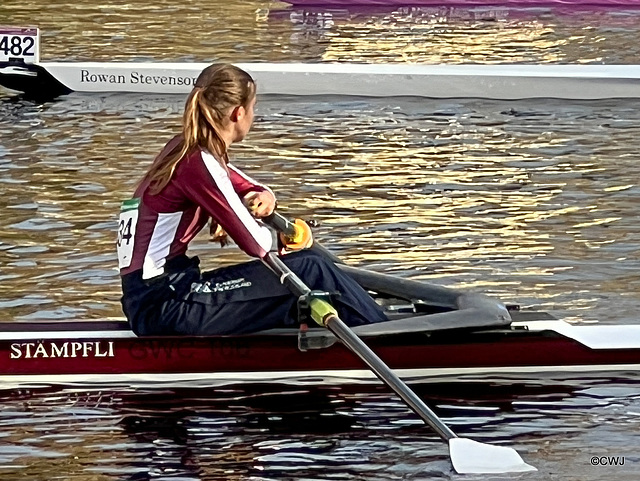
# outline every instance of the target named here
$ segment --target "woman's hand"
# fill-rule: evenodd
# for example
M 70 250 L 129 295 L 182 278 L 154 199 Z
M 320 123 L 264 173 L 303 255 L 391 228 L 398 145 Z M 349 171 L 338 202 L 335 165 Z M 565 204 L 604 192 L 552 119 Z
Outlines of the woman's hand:
M 220 225 L 216 221 L 211 220 L 210 227 L 210 236 L 209 240 L 212 242 L 219 242 L 221 247 L 224 247 L 230 243 L 228 235 Z
M 268 216 L 275 210 L 276 204 L 275 196 L 269 191 L 265 190 L 266 191 L 252 192 L 248 193 L 244 198 L 245 204 L 255 218 L 262 218 Z

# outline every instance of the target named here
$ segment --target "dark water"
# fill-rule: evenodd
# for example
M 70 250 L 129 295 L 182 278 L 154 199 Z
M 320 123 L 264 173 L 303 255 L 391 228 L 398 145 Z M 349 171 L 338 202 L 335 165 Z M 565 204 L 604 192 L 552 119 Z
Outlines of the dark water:
M 381 388 L 358 389 L 321 387 L 263 386 L 231 387 L 214 391 L 199 389 L 136 391 L 115 388 L 106 392 L 74 390 L 15 390 L 0 396 L 0 479 L 137 480 L 165 479 L 198 480 L 404 480 L 454 479 L 487 480 L 567 480 L 636 479 L 640 456 L 637 449 L 640 420 L 640 378 L 602 379 L 544 380 L 526 383 L 497 379 L 463 383 L 459 380 L 421 385 L 415 389 L 457 433 L 468 438 L 515 447 L 540 472 L 517 475 L 457 475 L 451 471 L 447 447 L 410 415 L 405 407 Z M 618 462 L 617 466 L 593 466 L 591 457 Z
M 639 196 L 640 100 L 586 102 L 333 98 L 261 97 L 258 106 L 259 117 L 247 141 L 233 150 L 235 161 L 277 192 L 283 212 L 319 221 L 316 235 L 349 263 L 413 278 L 481 291 L 576 322 L 635 323 L 640 302 L 640 230 L 637 211 Z M 463 479 L 451 472 L 444 446 L 394 398 L 380 388 L 232 387 L 222 390 L 143 391 L 124 388 L 86 392 L 79 388 L 6 390 L 0 400 L 0 479 L 58 479 L 89 480 L 140 479 L 293 480 L 310 479 Z M 106 4 L 2 0 L 0 24 L 41 26 L 43 60 L 162 60 L 423 62 L 640 63 L 639 11 L 480 8 L 476 9 L 298 10 L 279 3 L 131 1 Z M 113 232 L 118 208 L 159 148 L 177 130 L 183 99 L 177 96 L 75 95 L 39 106 L 0 92 L 0 303 L 4 321 L 121 317 Z M 633 480 L 640 469 L 640 378 L 627 372 L 597 379 L 453 380 L 419 386 L 419 392 L 462 436 L 515 447 L 540 473 L 476 479 Z M 234 249 L 218 250 L 202 238 L 195 247 L 207 267 L 244 260 Z M 590 456 L 624 456 L 624 466 L 591 467 Z

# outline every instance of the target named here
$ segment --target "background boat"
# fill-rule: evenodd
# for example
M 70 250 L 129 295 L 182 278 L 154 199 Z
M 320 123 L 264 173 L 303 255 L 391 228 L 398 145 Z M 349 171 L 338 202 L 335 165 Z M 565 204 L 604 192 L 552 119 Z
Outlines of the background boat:
M 236 63 L 239 67 L 249 72 L 260 86 L 260 95 L 287 95 L 308 97 L 327 96 L 462 98 L 475 98 L 508 100 L 534 98 L 580 100 L 591 100 L 613 98 L 640 98 L 640 66 L 566 65 L 441 65 L 302 63 Z M 134 92 L 145 94 L 187 94 L 192 88 L 198 75 L 207 64 L 201 63 L 144 63 L 124 62 L 96 63 L 69 62 L 30 64 L 0 62 L 0 85 L 24 93 L 26 98 L 44 101 L 73 92 L 87 93 Z

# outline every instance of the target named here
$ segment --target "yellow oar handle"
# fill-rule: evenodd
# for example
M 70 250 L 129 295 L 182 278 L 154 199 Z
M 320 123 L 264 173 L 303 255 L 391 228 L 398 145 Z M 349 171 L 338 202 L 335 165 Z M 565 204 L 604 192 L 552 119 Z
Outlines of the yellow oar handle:
M 275 211 L 272 214 L 262 219 L 263 222 L 272 227 L 285 236 L 296 236 L 295 232 L 296 228 L 294 223 L 290 221 Z M 312 244 L 310 244 L 311 249 L 319 253 L 336 264 L 344 264 L 340 259 L 325 248 L 318 242 L 312 240 Z
M 332 316 L 337 317 L 338 314 L 334 307 L 328 302 L 322 299 L 318 298 L 312 298 L 309 305 L 310 309 L 310 314 L 313 320 L 322 327 L 327 327 L 327 322 Z
M 301 219 L 296 219 L 290 224 L 293 228 L 293 234 L 288 234 L 283 232 L 282 236 L 287 248 L 293 250 L 297 250 L 311 247 L 313 243 L 313 237 L 311 229 L 305 221 Z

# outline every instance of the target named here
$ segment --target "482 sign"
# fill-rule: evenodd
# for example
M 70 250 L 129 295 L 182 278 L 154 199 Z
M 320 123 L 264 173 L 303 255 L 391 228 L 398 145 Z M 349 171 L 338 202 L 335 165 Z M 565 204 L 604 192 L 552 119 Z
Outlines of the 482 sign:
M 39 62 L 39 29 L 34 27 L 4 27 L 0 26 L 0 62 L 12 59 L 20 59 L 27 63 L 35 63 Z

